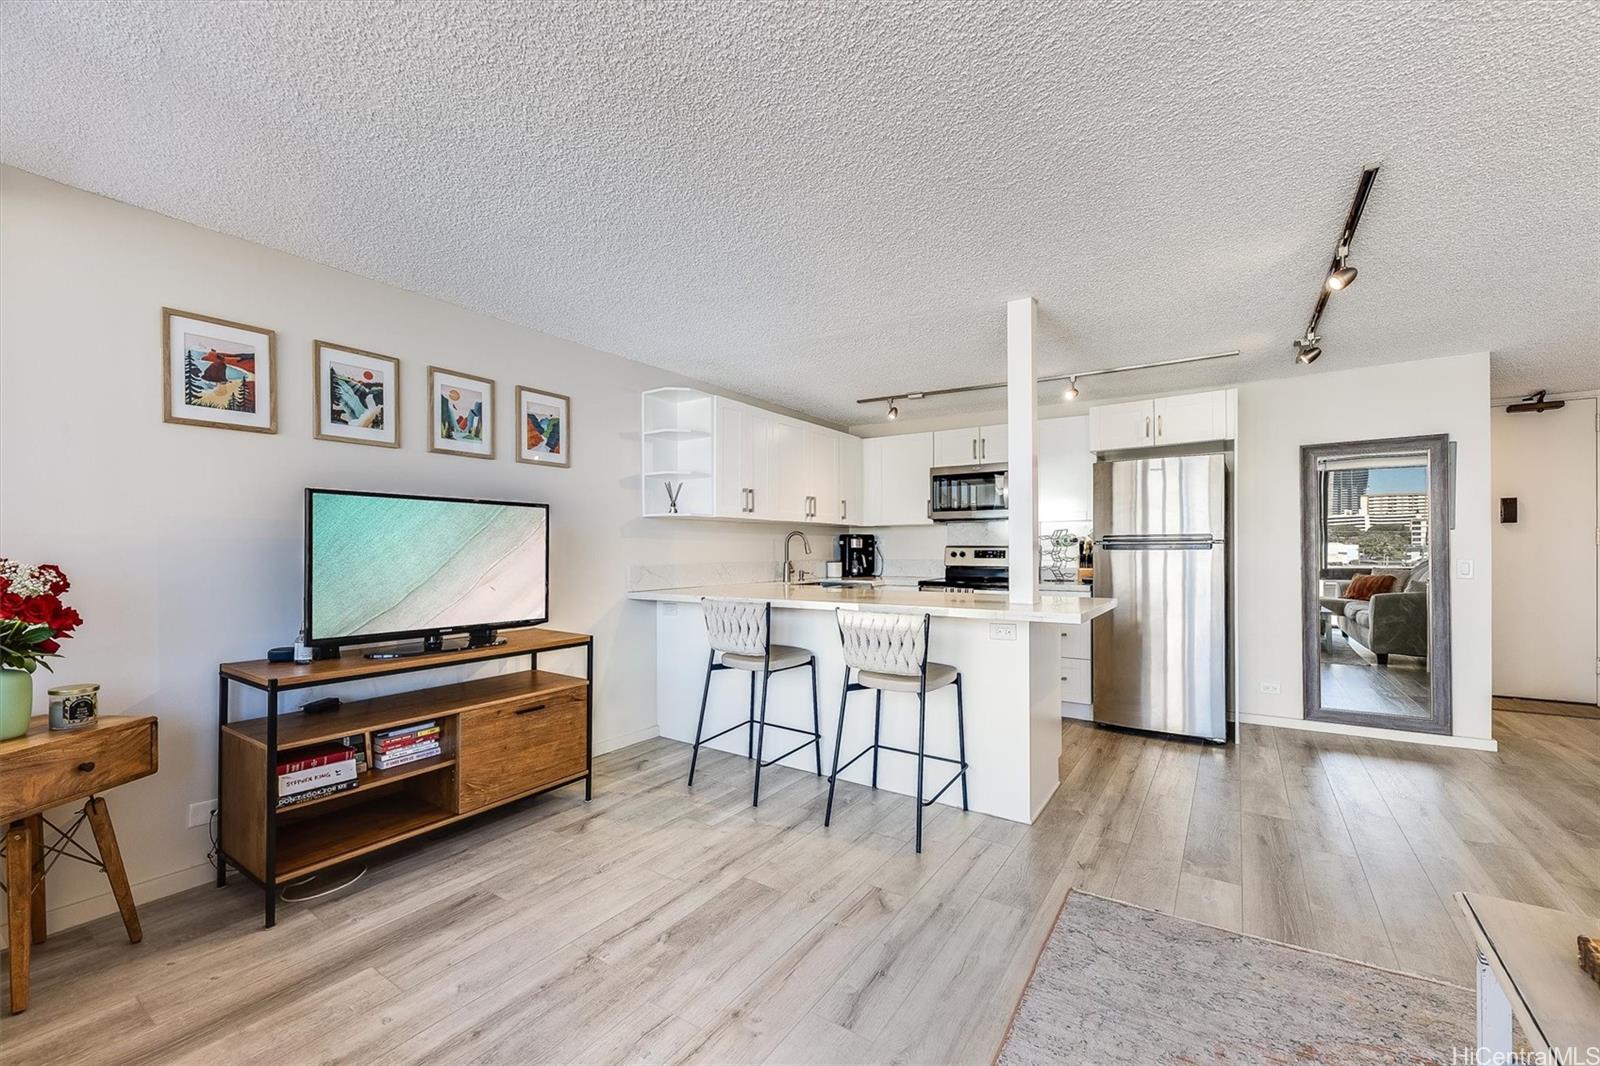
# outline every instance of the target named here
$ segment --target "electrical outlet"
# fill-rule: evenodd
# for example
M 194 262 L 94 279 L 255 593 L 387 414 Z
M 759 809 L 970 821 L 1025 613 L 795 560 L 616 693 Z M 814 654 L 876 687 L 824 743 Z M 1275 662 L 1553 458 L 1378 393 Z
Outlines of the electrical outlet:
M 1277 695 L 1281 693 L 1281 688 L 1279 684 L 1274 682 L 1261 682 L 1259 686 L 1261 692 L 1265 694 Z
M 1473 561 L 1468 559 L 1462 559 L 1457 561 L 1456 566 L 1456 573 L 1459 578 L 1470 579 L 1474 578 L 1475 570 Z
M 1017 637 L 1017 627 L 1015 623 L 990 623 L 990 640 L 998 640 L 1015 641 Z
M 217 807 L 217 801 L 213 799 L 189 805 L 187 815 L 187 824 L 189 828 L 206 827 L 209 823 L 212 815 Z

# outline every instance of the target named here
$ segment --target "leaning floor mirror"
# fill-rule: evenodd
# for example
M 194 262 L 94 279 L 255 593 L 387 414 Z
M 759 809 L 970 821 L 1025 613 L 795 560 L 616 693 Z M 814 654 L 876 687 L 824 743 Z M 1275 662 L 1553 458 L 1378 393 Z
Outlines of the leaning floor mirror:
M 1441 435 L 1303 446 L 1301 459 L 1303 647 L 1304 707 L 1307 720 L 1446 734 L 1451 731 L 1449 541 L 1452 520 L 1448 439 Z

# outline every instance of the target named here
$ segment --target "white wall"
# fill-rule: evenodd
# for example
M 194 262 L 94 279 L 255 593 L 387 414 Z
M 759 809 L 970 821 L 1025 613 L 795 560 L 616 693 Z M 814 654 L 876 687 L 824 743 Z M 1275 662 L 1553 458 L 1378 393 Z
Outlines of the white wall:
M 160 773 L 111 792 L 109 800 L 136 895 L 145 899 L 204 880 L 207 831 L 185 828 L 186 807 L 214 796 L 217 663 L 263 656 L 269 646 L 292 642 L 300 619 L 302 488 L 311 486 L 542 500 L 552 505 L 552 625 L 596 635 L 595 744 L 599 752 L 656 734 L 653 606 L 624 600 L 629 565 L 781 559 L 782 527 L 639 518 L 639 391 L 683 378 L 9 169 L 0 167 L 0 549 L 6 556 L 61 564 L 75 583 L 68 600 L 87 620 L 49 680 L 101 682 L 104 713 L 151 713 L 160 717 Z M 279 432 L 273 436 L 162 423 L 160 324 L 164 304 L 277 330 Z M 394 451 L 312 439 L 312 339 L 324 339 L 392 355 L 402 360 L 402 448 Z M 496 379 L 501 438 L 494 462 L 426 452 L 424 386 L 430 363 Z M 571 395 L 573 466 L 565 471 L 515 463 L 506 424 L 518 383 Z M 104 879 L 91 868 L 62 863 L 50 877 L 52 924 L 65 924 L 112 910 Z M 813 528 L 815 554 L 829 558 L 832 531 Z M 581 672 L 583 659 L 548 657 L 549 667 Z M 43 713 L 47 674 L 36 682 L 36 713 Z M 461 675 L 441 670 L 426 681 L 444 683 Z M 391 689 L 417 686 L 412 677 L 392 680 Z
M 1489 355 L 1477 354 L 1344 371 L 1312 373 L 1240 385 L 1235 507 L 1236 546 L 1235 567 L 1238 710 L 1241 717 L 1280 722 L 1302 719 L 1299 469 L 1301 445 L 1445 432 L 1457 444 L 1456 525 L 1450 534 L 1453 565 L 1470 560 L 1476 572 L 1470 580 L 1452 575 L 1452 653 L 1454 737 L 1482 742 L 1491 737 L 1492 554 L 1490 500 Z M 1263 682 L 1280 686 L 1276 695 L 1261 692 Z M 1338 726 L 1336 732 L 1364 732 Z

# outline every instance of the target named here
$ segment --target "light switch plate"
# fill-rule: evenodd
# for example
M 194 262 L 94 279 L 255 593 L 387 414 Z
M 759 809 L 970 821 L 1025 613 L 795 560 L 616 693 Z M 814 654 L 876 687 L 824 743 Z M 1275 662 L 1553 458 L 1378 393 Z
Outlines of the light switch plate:
M 1276 695 L 1281 693 L 1281 688 L 1280 684 L 1273 682 L 1261 682 L 1259 687 L 1262 693 Z
M 1015 623 L 990 623 L 990 640 L 998 640 L 1015 641 L 1017 637 L 1017 627 Z
M 1456 562 L 1456 572 L 1458 577 L 1465 579 L 1470 579 L 1474 577 L 1475 571 L 1473 560 L 1463 559 Z

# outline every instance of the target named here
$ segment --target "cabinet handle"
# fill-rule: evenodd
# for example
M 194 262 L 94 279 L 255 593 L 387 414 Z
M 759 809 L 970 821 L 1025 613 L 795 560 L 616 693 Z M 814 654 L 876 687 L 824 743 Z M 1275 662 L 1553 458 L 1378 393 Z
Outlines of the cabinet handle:
M 756 509 L 756 494 L 753 488 L 749 490 L 750 494 L 750 506 L 752 514 Z
M 841 498 L 841 508 L 840 512 L 841 516 L 841 520 L 847 520 L 848 516 L 847 507 L 847 501 Z
M 543 703 L 520 709 L 514 712 L 517 715 L 523 715 L 533 713 L 544 710 L 547 705 Z
M 1163 425 L 1163 416 L 1158 415 L 1156 418 L 1156 432 L 1158 437 L 1164 436 Z
M 975 437 L 972 442 L 972 457 L 975 462 L 978 458 L 978 442 Z
M 1145 421 L 1145 430 L 1144 435 L 1147 439 L 1151 439 L 1151 420 L 1150 416 L 1146 416 Z
M 96 763 L 92 761 L 87 761 L 78 764 L 77 769 L 81 772 L 90 772 L 95 769 Z

